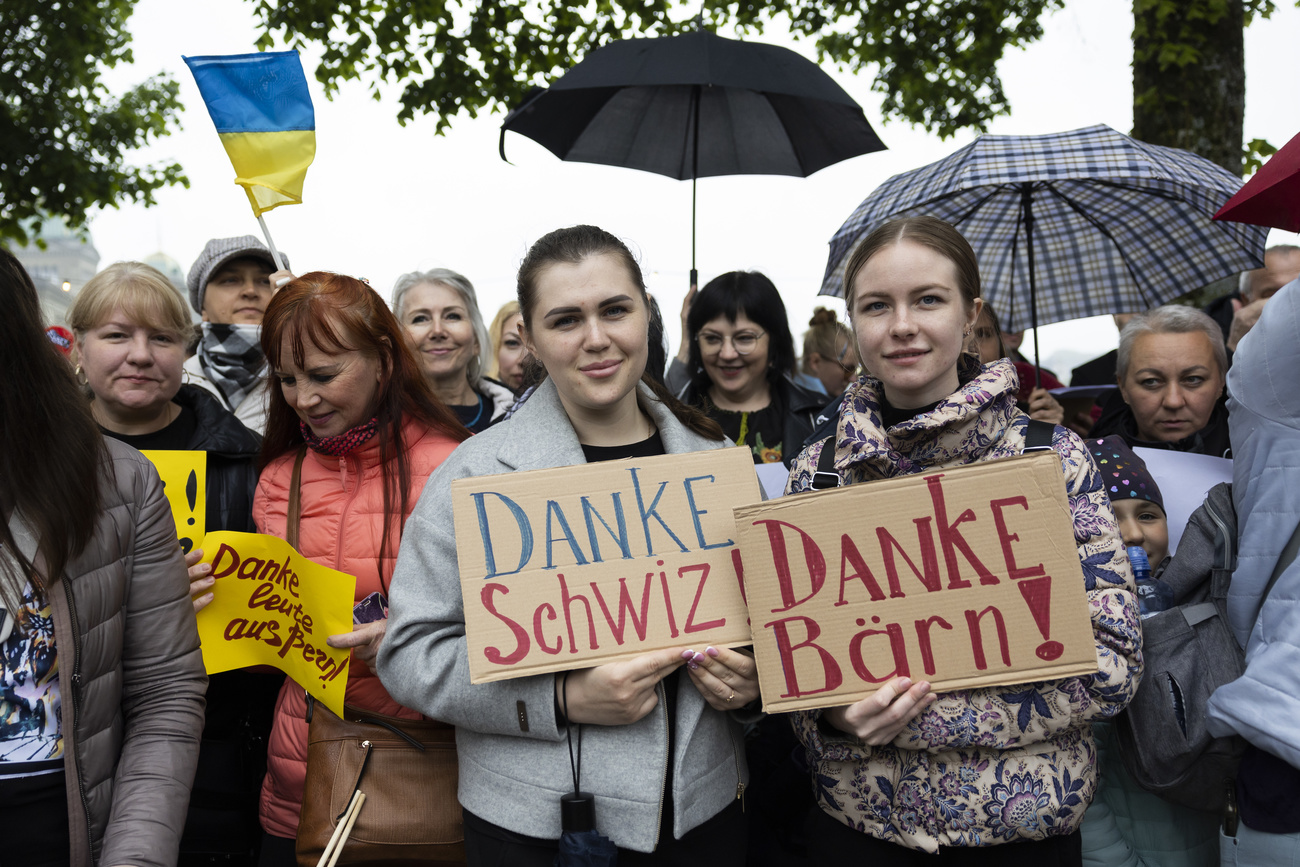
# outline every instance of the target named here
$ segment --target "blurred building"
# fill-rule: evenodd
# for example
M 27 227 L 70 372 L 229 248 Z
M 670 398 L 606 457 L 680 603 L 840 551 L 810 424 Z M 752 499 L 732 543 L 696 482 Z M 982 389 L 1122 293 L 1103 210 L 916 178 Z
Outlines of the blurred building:
M 65 313 L 80 289 L 97 271 L 100 257 L 87 230 L 84 238 L 69 230 L 61 218 L 51 216 L 44 219 L 41 230 L 27 246 L 11 245 L 10 250 L 29 272 L 36 287 L 47 324 L 64 324 Z M 37 239 L 44 244 L 43 250 Z
M 190 312 L 191 321 L 195 323 L 201 322 L 201 316 L 190 307 L 186 278 L 178 261 L 160 251 L 143 258 L 142 262 L 156 269 L 164 275 L 180 295 L 184 303 L 186 310 Z

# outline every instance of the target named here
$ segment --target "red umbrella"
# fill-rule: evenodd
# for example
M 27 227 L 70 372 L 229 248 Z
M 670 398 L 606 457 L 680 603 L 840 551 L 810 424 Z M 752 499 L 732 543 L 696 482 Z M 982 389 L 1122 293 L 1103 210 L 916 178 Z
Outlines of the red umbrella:
M 1300 133 L 1272 156 L 1244 186 L 1218 210 L 1213 219 L 1268 226 L 1292 232 L 1300 232 Z

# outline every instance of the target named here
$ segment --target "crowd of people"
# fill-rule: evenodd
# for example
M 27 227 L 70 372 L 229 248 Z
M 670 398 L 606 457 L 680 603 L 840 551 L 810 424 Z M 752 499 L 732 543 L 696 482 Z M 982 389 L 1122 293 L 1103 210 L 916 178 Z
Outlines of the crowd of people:
M 292 864 L 307 787 L 309 705 L 301 686 L 274 669 L 250 668 L 204 676 L 195 616 L 222 592 L 201 549 L 182 553 L 157 473 L 139 449 L 205 452 L 206 528 L 276 535 L 310 559 L 356 577 L 355 604 L 380 613 L 327 640 L 350 651 L 346 703 L 396 720 L 430 718 L 455 726 L 465 858 L 472 865 L 553 865 L 563 830 L 561 798 L 578 748 L 582 785 L 621 864 L 812 864 L 848 859 L 881 864 L 1142 864 L 1289 863 L 1300 856 L 1300 620 L 1300 566 L 1285 566 L 1298 505 L 1300 247 L 1274 247 L 1232 296 L 1203 311 L 1180 304 L 1118 314 L 1119 349 L 1074 370 L 1073 384 L 1116 385 L 1088 406 L 1056 399 L 1057 375 L 1025 360 L 983 296 L 976 254 L 955 227 L 929 216 L 881 224 L 855 247 L 845 273 L 846 318 L 820 306 L 797 343 L 779 289 L 761 272 L 728 271 L 686 296 L 679 351 L 669 358 L 660 313 L 625 242 L 591 225 L 556 230 L 536 241 L 519 266 L 516 297 L 487 322 L 470 279 L 446 268 L 402 274 L 388 303 L 364 281 L 318 269 L 297 275 L 251 235 L 210 240 L 189 272 L 185 295 L 154 268 L 133 261 L 107 266 L 80 290 L 61 328 L 48 336 L 32 282 L 14 256 L 0 250 L 0 356 L 3 360 L 0 569 L 0 804 L 11 828 L 1 861 L 37 865 Z M 450 484 L 477 476 L 744 446 L 755 462 L 785 465 L 786 495 L 1020 455 L 1038 430 L 1060 460 L 1099 664 L 1094 674 L 1006 688 L 942 690 L 903 675 L 851 705 L 765 716 L 750 650 L 676 646 L 589 668 L 471 685 Z M 1127 549 L 1143 549 L 1158 581 L 1172 554 L 1165 497 L 1135 447 L 1232 458 L 1241 566 L 1227 606 L 1246 657 L 1245 676 L 1214 693 L 1207 726 L 1249 742 L 1236 783 L 1234 825 L 1141 790 L 1118 759 L 1111 727 L 1143 681 L 1143 631 Z

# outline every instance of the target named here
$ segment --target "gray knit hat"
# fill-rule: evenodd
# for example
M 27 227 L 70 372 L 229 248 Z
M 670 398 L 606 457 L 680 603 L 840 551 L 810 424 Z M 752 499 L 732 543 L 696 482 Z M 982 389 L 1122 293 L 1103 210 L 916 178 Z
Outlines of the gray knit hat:
M 239 258 L 253 258 L 265 262 L 273 271 L 278 270 L 270 250 L 255 235 L 209 240 L 204 249 L 189 271 L 187 282 L 191 306 L 196 313 L 202 313 L 205 290 L 213 274 L 231 260 Z M 280 255 L 286 270 L 290 268 L 288 257 L 282 251 Z

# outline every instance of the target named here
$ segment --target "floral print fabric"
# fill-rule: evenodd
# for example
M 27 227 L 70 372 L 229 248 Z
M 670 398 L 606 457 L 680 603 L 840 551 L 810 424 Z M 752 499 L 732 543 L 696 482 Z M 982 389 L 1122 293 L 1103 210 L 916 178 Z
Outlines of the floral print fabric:
M 14 615 L 15 623 L 11 634 L 0 646 L 0 777 L 6 773 L 5 763 L 38 761 L 60 758 L 63 750 L 60 698 L 53 618 L 50 606 L 37 598 L 29 583 L 24 592 L 22 605 Z
M 1087 677 L 943 693 L 887 746 L 873 747 L 821 723 L 820 710 L 793 713 L 796 731 L 809 753 L 819 807 L 846 825 L 880 839 L 933 854 L 940 847 L 973 847 L 1068 834 L 1077 828 L 1096 787 L 1096 752 L 1089 722 L 1117 715 L 1134 695 L 1141 673 L 1141 633 L 1132 577 L 1112 510 L 1094 462 L 1075 433 L 1057 426 L 1052 445 L 1061 460 L 1095 636 L 1099 671 Z M 845 396 L 835 438 L 835 467 L 847 485 L 1018 455 L 1023 450 L 1027 417 L 1015 407 L 1019 379 L 1005 359 L 982 367 L 965 355 L 960 370 L 962 387 L 932 409 L 886 430 L 881 427 L 881 383 L 865 376 Z M 808 490 L 824 442 L 811 445 L 794 461 L 787 492 Z

